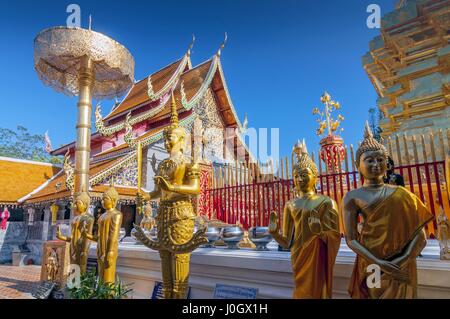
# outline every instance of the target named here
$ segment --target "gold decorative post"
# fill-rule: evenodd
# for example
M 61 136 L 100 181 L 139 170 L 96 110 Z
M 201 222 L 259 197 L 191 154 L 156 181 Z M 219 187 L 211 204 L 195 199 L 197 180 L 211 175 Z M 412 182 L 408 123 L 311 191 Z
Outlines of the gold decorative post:
M 140 140 L 138 140 L 137 143 L 136 155 L 137 157 L 137 166 L 138 170 L 137 175 L 137 185 L 138 191 L 137 189 L 136 207 L 138 214 L 141 215 L 142 213 L 142 207 L 143 205 L 141 193 L 142 181 L 142 144 Z
M 316 133 L 320 137 L 327 129 L 327 134 L 320 142 L 321 148 L 320 157 L 325 163 L 329 172 L 340 172 L 342 167 L 337 167 L 338 159 L 339 157 L 343 158 L 345 150 L 343 144 L 343 139 L 334 133 L 339 129 L 341 133 L 344 128 L 339 128 L 344 118 L 340 113 L 335 121 L 332 117 L 332 113 L 336 110 L 342 109 L 340 103 L 332 100 L 330 95 L 325 91 L 321 98 L 321 101 L 324 106 L 323 111 L 320 111 L 318 107 L 313 108 L 313 115 L 318 115 L 319 117 L 315 120 L 318 122 L 319 126 Z
M 77 137 L 75 151 L 75 193 L 78 194 L 81 189 L 89 189 L 89 169 L 90 147 L 91 123 L 92 99 L 92 87 L 94 82 L 93 63 L 92 59 L 86 55 L 81 58 L 79 77 L 79 91 L 78 112 L 78 119 L 76 127 L 77 131 Z

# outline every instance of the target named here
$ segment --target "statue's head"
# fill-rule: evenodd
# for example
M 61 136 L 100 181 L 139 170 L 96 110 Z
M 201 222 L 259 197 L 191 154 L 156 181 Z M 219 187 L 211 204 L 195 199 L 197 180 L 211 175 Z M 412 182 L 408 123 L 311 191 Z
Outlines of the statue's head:
M 178 148 L 182 153 L 185 145 L 185 138 L 187 134 L 185 129 L 179 126 L 177 108 L 174 96 L 172 91 L 171 100 L 171 114 L 170 125 L 164 129 L 165 149 L 170 153 L 174 148 Z
M 367 179 L 373 179 L 385 175 L 387 168 L 387 164 L 388 154 L 386 148 L 374 138 L 371 131 L 368 123 L 366 121 L 364 136 L 364 140 L 358 148 L 356 154 L 356 165 L 360 173 Z
M 303 139 L 303 143 L 299 142 L 294 146 L 293 151 L 296 155 L 297 161 L 293 168 L 293 172 L 294 182 L 296 189 L 304 193 L 309 192 L 315 189 L 316 182 L 318 175 L 318 170 L 316 165 L 309 155 L 307 149 L 305 141 Z
M 110 210 L 116 207 L 117 201 L 118 203 L 119 196 L 116 190 L 112 185 L 103 195 L 102 200 L 102 205 L 105 210 Z
M 90 198 L 89 194 L 85 191 L 82 191 L 81 193 L 76 196 L 74 204 L 76 209 L 76 210 L 80 215 L 85 213 L 87 210 L 90 204 Z
M 147 218 L 152 216 L 152 211 L 153 213 L 152 207 L 150 202 L 149 202 L 145 205 L 144 210 L 144 216 L 147 217 Z

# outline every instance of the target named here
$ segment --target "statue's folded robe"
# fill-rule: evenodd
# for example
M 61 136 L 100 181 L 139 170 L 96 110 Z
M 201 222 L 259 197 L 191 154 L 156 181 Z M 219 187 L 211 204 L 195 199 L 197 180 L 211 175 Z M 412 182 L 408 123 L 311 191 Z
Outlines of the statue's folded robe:
M 385 260 L 392 260 L 400 255 L 411 241 L 433 217 L 427 208 L 416 195 L 399 186 L 393 193 L 364 209 L 367 218 L 364 222 L 358 241 L 376 257 Z M 412 258 L 406 266 L 409 276 L 409 282 L 403 282 L 393 279 L 385 273 L 381 274 L 381 288 L 368 288 L 366 283 L 367 269 L 370 263 L 361 257 L 357 255 L 349 287 L 349 292 L 352 298 L 416 298 L 417 274 L 416 259 Z

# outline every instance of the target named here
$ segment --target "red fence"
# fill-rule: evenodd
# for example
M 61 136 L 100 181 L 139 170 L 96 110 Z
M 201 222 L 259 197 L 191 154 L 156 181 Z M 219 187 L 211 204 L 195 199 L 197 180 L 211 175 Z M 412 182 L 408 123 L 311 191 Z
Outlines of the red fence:
M 209 218 L 216 218 L 231 225 L 239 221 L 247 229 L 254 226 L 267 226 L 269 222 L 269 215 L 273 210 L 280 216 L 279 220 L 281 224 L 283 207 L 293 196 L 293 186 L 292 179 L 285 179 L 272 176 L 270 181 L 261 182 L 254 178 L 252 183 L 243 178 L 244 185 L 233 182 L 228 185 L 224 183 L 212 183 L 221 187 L 206 190 L 207 202 L 209 206 L 208 212 Z M 418 196 L 428 207 L 435 217 L 442 207 L 450 219 L 450 208 L 449 199 L 446 191 L 445 172 L 445 161 L 435 161 L 426 163 L 398 166 L 396 172 L 404 177 L 405 187 Z M 341 206 L 342 199 L 346 192 L 360 187 L 363 182 L 356 171 L 346 172 L 321 174 L 318 178 L 317 191 L 332 198 Z M 427 226 L 428 236 L 434 237 L 437 226 L 435 220 Z

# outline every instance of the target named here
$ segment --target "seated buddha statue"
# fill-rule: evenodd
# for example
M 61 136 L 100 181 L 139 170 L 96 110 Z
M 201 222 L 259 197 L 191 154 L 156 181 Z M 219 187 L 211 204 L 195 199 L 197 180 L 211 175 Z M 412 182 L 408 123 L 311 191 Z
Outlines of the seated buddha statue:
M 164 131 L 165 148 L 170 156 L 160 162 L 156 170 L 155 189 L 151 192 L 144 195 L 146 201 L 160 199 L 156 220 L 157 234 L 157 240 L 153 241 L 140 226 L 135 225 L 135 238 L 151 249 L 159 250 L 162 266 L 163 292 L 165 299 L 182 299 L 187 298 L 189 273 L 190 253 L 200 245 L 207 243 L 207 239 L 204 235 L 206 227 L 201 229 L 194 233 L 195 220 L 197 215 L 193 207 L 191 199 L 200 193 L 200 169 L 197 163 L 192 163 L 184 154 L 186 132 L 183 127 L 179 126 L 176 102 L 172 93 L 170 125 Z
M 385 147 L 374 138 L 366 121 L 364 139 L 356 153 L 356 165 L 360 173 L 364 178 L 363 186 L 346 194 L 343 200 L 344 204 L 343 211 L 346 243 L 357 255 L 349 287 L 349 292 L 352 298 L 388 299 L 399 298 L 415 298 L 417 294 L 417 272 L 416 259 L 426 244 L 426 235 L 423 228 L 433 217 L 427 208 L 416 195 L 401 186 L 385 184 L 382 177 L 386 174 L 388 154 Z M 357 229 L 358 219 L 362 219 L 362 225 L 359 235 Z M 375 273 L 379 269 L 379 280 L 373 280 Z
M 144 215 L 140 223 L 140 227 L 145 230 L 148 231 L 150 231 L 155 225 L 155 220 L 152 216 L 152 208 L 151 203 L 147 203 L 145 206 L 144 211 Z
M 118 254 L 118 247 L 119 237 L 122 221 L 122 213 L 116 209 L 116 205 L 120 196 L 112 185 L 102 196 L 102 205 L 105 211 L 98 219 L 98 231 L 97 235 L 89 234 L 85 228 L 82 235 L 89 239 L 97 242 L 97 250 L 98 276 L 106 283 L 114 283 L 116 278 L 116 265 Z
M 318 174 L 317 167 L 308 154 L 304 141 L 294 147 L 297 157 L 297 162 L 293 168 L 294 185 L 296 189 L 297 196 L 287 202 L 284 208 L 282 231 L 278 226 L 278 217 L 273 211 L 270 216 L 269 230 L 273 237 L 282 247 L 291 251 L 291 259 L 295 285 L 293 298 L 300 299 L 323 299 L 332 297 L 333 268 L 340 244 L 339 217 L 336 203 L 329 197 L 316 193 L 315 187 Z
M 84 228 L 90 234 L 92 234 L 94 219 L 87 211 L 90 203 L 90 198 L 88 192 L 81 192 L 75 199 L 74 205 L 75 211 L 75 216 L 71 222 L 71 236 L 63 236 L 59 227 L 57 229 L 56 237 L 59 239 L 70 243 L 70 260 L 71 264 L 77 264 L 80 268 L 80 273 L 82 274 L 86 272 L 87 262 L 90 243 L 89 239 L 81 235 Z

